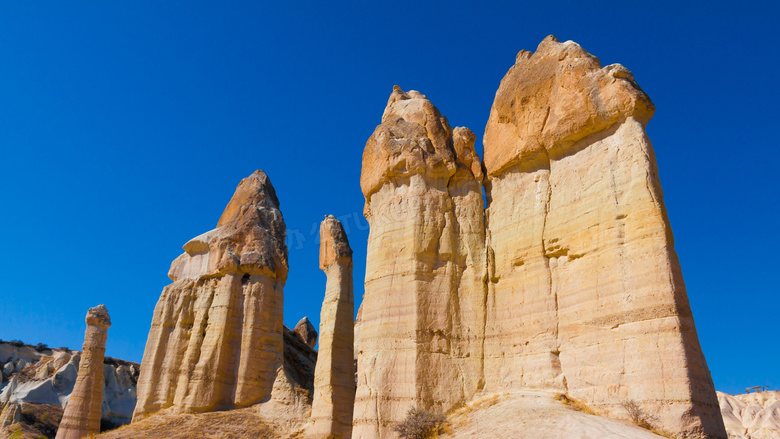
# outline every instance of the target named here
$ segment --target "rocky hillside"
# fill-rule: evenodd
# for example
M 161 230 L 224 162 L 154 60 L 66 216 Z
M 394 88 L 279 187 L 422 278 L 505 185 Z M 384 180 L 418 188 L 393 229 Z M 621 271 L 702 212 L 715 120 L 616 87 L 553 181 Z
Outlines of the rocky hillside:
M 717 394 L 725 426 L 730 439 L 773 439 L 780 438 L 780 391 L 765 391 L 754 393 L 735 395 L 731 395 L 719 392 Z

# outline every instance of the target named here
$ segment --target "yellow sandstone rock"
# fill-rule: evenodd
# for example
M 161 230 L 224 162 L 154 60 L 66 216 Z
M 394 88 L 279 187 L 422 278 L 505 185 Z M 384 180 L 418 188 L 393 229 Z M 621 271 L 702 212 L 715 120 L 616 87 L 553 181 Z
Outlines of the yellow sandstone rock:
M 103 304 L 88 310 L 86 318 L 87 327 L 76 382 L 65 409 L 56 435 L 56 439 L 80 439 L 100 432 L 100 428 L 104 367 L 103 363 L 107 338 L 107 331 L 111 324 L 108 312 Z
M 307 437 L 326 439 L 339 439 L 351 437 L 353 408 L 355 393 L 355 371 L 353 358 L 354 328 L 353 270 L 352 251 L 341 223 L 332 216 L 327 216 L 320 225 L 320 267 L 327 275 L 326 290 L 321 312 L 319 350 L 315 372 L 311 424 L 307 431 Z
M 395 437 L 392 424 L 401 420 L 412 404 L 434 410 L 446 410 L 470 398 L 481 387 L 485 286 L 483 279 L 485 263 L 483 209 L 481 190 L 482 173 L 478 157 L 473 148 L 475 135 L 466 128 L 452 129 L 447 120 L 425 96 L 415 91 L 404 92 L 395 86 L 381 122 L 367 142 L 363 155 L 361 185 L 366 201 L 364 213 L 370 225 L 364 299 L 361 307 L 358 361 L 358 385 L 355 401 L 353 438 Z
M 242 180 L 220 219 L 217 228 L 193 239 L 184 245 L 185 252 L 172 263 L 169 275 L 174 282 L 165 288 L 156 307 L 147 343 L 138 385 L 138 400 L 134 415 L 134 422 L 171 405 L 178 411 L 200 412 L 250 406 L 270 398 L 277 376 L 283 378 L 283 288 L 288 272 L 285 226 L 274 189 L 265 173 L 257 171 L 250 176 Z
M 598 60 L 572 41 L 561 43 L 550 35 L 533 54 L 523 50 L 499 87 L 485 132 L 484 149 L 487 178 L 487 237 L 489 244 L 488 289 L 484 371 L 487 391 L 532 388 L 563 391 L 604 413 L 625 418 L 619 403 L 632 399 L 658 418 L 656 428 L 691 438 L 726 438 L 712 381 L 699 344 L 665 208 L 652 145 L 644 130 L 655 108 L 628 70 L 619 65 L 601 66 Z

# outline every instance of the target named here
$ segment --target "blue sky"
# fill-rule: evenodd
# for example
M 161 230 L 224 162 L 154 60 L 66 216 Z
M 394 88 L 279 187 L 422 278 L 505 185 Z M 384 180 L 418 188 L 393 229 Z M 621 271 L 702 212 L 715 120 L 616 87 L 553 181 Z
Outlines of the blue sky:
M 780 9 L 776 2 L 600 2 L 595 6 L 580 2 L 304 2 L 99 2 L 5 1 L 0 6 L 0 227 L 4 232 L 0 254 L 0 338 L 76 348 L 83 342 L 84 316 L 89 307 L 105 302 L 113 318 L 106 354 L 140 362 L 155 303 L 168 280 L 166 271 L 187 240 L 214 227 L 238 182 L 257 168 L 265 170 L 274 184 L 290 234 L 290 275 L 285 291 L 285 324 L 292 326 L 304 315 L 318 325 L 325 278 L 318 268 L 317 226 L 326 213 L 342 217 L 355 251 L 356 298 L 362 296 L 367 232 L 359 183 L 362 148 L 379 120 L 393 85 L 423 91 L 456 126 L 469 126 L 481 138 L 497 86 L 521 49 L 533 50 L 548 33 L 578 42 L 606 65 L 617 61 L 630 69 L 658 108 L 648 130 L 655 147 L 667 206 L 702 346 L 718 389 L 735 393 L 754 385 L 780 386 L 777 320 L 780 302 L 774 249 L 779 248 L 776 164 L 780 158 L 776 129 L 780 98 L 776 30 Z

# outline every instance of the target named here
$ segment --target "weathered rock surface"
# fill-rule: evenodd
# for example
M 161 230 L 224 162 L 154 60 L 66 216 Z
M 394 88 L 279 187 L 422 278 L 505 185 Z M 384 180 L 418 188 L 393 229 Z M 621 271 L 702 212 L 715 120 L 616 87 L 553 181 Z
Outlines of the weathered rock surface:
M 497 91 L 484 137 L 489 252 L 487 313 L 484 370 L 487 391 L 528 388 L 561 390 L 605 413 L 625 417 L 618 403 L 631 398 L 658 416 L 660 429 L 690 437 L 726 438 L 710 374 L 700 348 L 664 204 L 653 149 L 644 129 L 655 108 L 628 70 L 617 64 L 605 66 L 574 42 L 559 43 L 552 35 L 544 40 L 533 54 L 522 50 Z
M 76 381 L 63 414 L 56 437 L 58 439 L 78 439 L 100 432 L 105 347 L 107 339 L 107 331 L 111 324 L 108 312 L 103 304 L 89 309 L 86 318 L 87 327 Z
M 780 438 L 780 391 L 765 391 L 756 393 L 733 395 L 717 392 L 724 423 L 730 439 L 775 439 Z
M 46 404 L 17 403 L 9 403 L 0 412 L 0 439 L 54 439 L 56 435 L 57 429 L 62 417 L 63 411 L 59 406 Z
M 305 343 L 312 349 L 316 346 L 318 339 L 318 334 L 313 324 L 309 321 L 307 317 L 303 317 L 296 325 L 293 330 L 301 339 Z
M 283 288 L 288 272 L 285 226 L 274 189 L 265 173 L 257 171 L 240 183 L 214 229 L 191 240 L 183 246 L 185 252 L 173 262 L 169 274 L 174 283 L 165 287 L 156 308 L 144 356 L 134 420 L 139 420 L 161 409 L 172 407 L 179 411 L 198 412 L 246 407 L 269 399 L 277 381 L 287 379 L 283 369 Z
M 47 404 L 64 408 L 67 403 L 76 382 L 81 355 L 79 351 L 46 348 L 37 350 L 31 346 L 14 346 L 9 343 L 0 343 L 0 361 L 13 367 L 24 361 L 28 363 L 18 372 L 14 372 L 9 381 L 3 385 L 0 394 L 0 401 L 7 401 L 23 404 Z M 101 420 L 107 423 L 118 425 L 130 423 L 136 402 L 136 386 L 140 366 L 136 363 L 105 357 L 104 361 Z
M 483 280 L 485 263 L 483 209 L 481 190 L 482 173 L 479 160 L 473 148 L 475 135 L 466 128 L 451 128 L 447 120 L 425 96 L 416 91 L 404 92 L 395 86 L 380 123 L 364 148 L 361 186 L 366 202 L 364 213 L 370 225 L 364 299 L 361 307 L 358 361 L 358 384 L 355 402 L 353 438 L 392 437 L 392 424 L 404 418 L 411 404 L 437 410 L 446 410 L 470 398 L 481 386 L 485 288 Z
M 321 311 L 320 328 L 320 344 L 315 373 L 311 423 L 307 431 L 307 437 L 327 439 L 351 438 L 354 399 L 355 395 L 354 340 L 354 312 L 352 251 L 342 225 L 334 216 L 327 216 L 320 225 L 320 269 L 324 271 L 327 277 L 325 295 Z

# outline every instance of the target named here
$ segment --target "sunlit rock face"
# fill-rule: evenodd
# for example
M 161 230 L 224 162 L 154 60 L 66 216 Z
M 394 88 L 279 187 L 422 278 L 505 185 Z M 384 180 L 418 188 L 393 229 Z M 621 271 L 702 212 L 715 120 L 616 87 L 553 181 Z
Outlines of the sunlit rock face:
M 484 375 L 487 390 L 538 388 L 562 391 L 614 416 L 625 416 L 619 402 L 632 398 L 650 412 L 658 414 L 658 428 L 688 437 L 726 438 L 712 381 L 697 337 L 666 212 L 653 149 L 644 129 L 655 108 L 626 68 L 616 64 L 605 66 L 574 42 L 559 43 L 552 35 L 543 41 L 534 54 L 522 50 L 497 91 L 484 136 L 484 163 L 487 175 L 488 292 L 486 314 Z
M 425 96 L 415 91 L 405 92 L 395 86 L 379 124 L 364 148 L 361 186 L 366 202 L 364 213 L 370 225 L 364 299 L 361 307 L 358 361 L 358 385 L 355 401 L 353 438 L 395 437 L 391 427 L 414 405 L 434 410 L 446 410 L 467 399 L 481 387 L 485 286 L 483 280 L 485 268 L 483 201 L 481 190 L 482 170 L 473 146 L 475 135 L 466 128 L 451 128 L 447 120 Z
M 764 391 L 737 395 L 731 395 L 717 392 L 724 422 L 730 439 L 772 439 L 780 437 L 780 391 Z
M 169 274 L 174 283 L 165 288 L 156 306 L 143 360 L 134 419 L 138 420 L 158 410 L 172 406 L 181 411 L 197 412 L 244 407 L 269 399 L 283 362 L 283 289 L 288 270 L 285 226 L 274 189 L 265 173 L 258 171 L 241 181 L 218 223 L 217 228 L 193 239 L 184 245 L 185 252 L 173 262 Z
M 81 358 L 79 363 L 77 379 L 64 411 L 56 436 L 57 439 L 80 439 L 100 432 L 100 426 L 104 376 L 104 357 L 107 338 L 107 331 L 111 324 L 108 312 L 104 304 L 89 309 L 85 320 L 87 325 Z
M 354 314 L 352 250 L 342 224 L 334 216 L 327 216 L 322 222 L 320 228 L 320 268 L 327 275 L 327 279 L 320 321 L 320 342 L 314 381 L 314 391 L 311 418 L 312 422 L 307 431 L 306 437 L 314 439 L 336 439 L 349 438 L 352 430 L 352 420 L 355 391 L 355 373 L 353 347 L 354 343 Z

